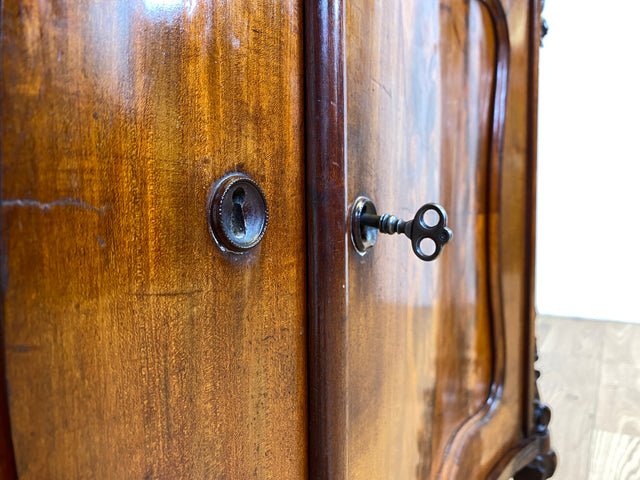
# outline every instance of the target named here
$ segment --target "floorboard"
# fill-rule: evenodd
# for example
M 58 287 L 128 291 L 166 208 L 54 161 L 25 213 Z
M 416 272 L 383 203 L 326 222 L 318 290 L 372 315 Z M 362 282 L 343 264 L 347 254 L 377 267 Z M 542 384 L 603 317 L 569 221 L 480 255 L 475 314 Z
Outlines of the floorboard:
M 537 367 L 541 372 L 539 387 L 543 401 L 551 406 L 553 417 L 550 425 L 553 446 L 559 457 L 558 468 L 553 478 L 557 480 L 640 480 L 640 325 L 567 318 L 540 316 L 537 321 L 538 343 L 540 358 Z

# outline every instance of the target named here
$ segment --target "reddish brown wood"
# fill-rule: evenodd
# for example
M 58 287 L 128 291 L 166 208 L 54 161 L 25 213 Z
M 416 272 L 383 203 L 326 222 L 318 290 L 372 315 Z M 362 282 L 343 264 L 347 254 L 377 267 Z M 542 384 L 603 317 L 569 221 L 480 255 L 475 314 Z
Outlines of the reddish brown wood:
M 486 478 L 502 466 L 508 476 L 536 457 L 537 438 L 526 438 L 525 426 L 531 422 L 530 396 L 533 374 L 528 330 L 531 326 L 531 222 L 533 168 L 526 145 L 530 141 L 529 29 L 510 26 L 527 24 L 531 4 L 517 0 L 509 1 L 388 2 L 355 0 L 337 8 L 308 8 L 307 23 L 322 23 L 328 14 L 344 14 L 344 19 L 333 19 L 334 25 L 344 24 L 344 49 L 332 50 L 336 57 L 322 60 L 334 89 L 341 89 L 338 74 L 343 74 L 345 105 L 343 119 L 307 113 L 307 140 L 324 137 L 318 149 L 331 145 L 331 154 L 315 155 L 307 176 L 314 189 L 309 189 L 308 215 L 327 216 L 335 222 L 313 241 L 328 255 L 325 269 L 315 268 L 309 292 L 325 304 L 310 310 L 311 329 L 310 354 L 311 396 L 321 397 L 310 413 L 323 428 L 311 428 L 312 441 L 322 450 L 313 453 L 342 478 Z M 334 216 L 339 210 L 347 214 L 351 202 L 360 194 L 373 198 L 379 210 L 408 216 L 425 201 L 437 201 L 447 207 L 455 238 L 434 265 L 414 265 L 410 249 L 400 239 L 380 238 L 372 251 L 363 257 L 356 256 L 346 237 L 346 219 Z M 341 105 L 332 95 L 315 96 L 316 87 L 311 87 L 306 102 L 318 111 Z M 315 197 L 329 206 L 333 194 L 332 211 L 313 211 Z M 315 478 L 331 478 L 328 468 L 311 471 Z M 319 124 L 327 119 L 333 123 L 332 129 Z M 319 55 L 307 45 L 307 56 Z M 508 63 L 514 65 L 508 84 Z
M 2 2 L 1 112 L 2 222 L 1 256 L 6 364 L 12 434 L 18 473 L 24 479 L 74 478 L 299 479 L 307 477 L 306 293 L 302 8 L 298 1 L 254 2 L 88 0 L 68 1 L 6 0 Z M 241 257 L 220 251 L 209 232 L 207 204 L 211 184 L 232 170 L 246 173 L 264 189 L 271 215 L 266 233 L 258 247 Z
M 530 375 L 530 369 L 535 360 L 535 319 L 536 315 L 535 306 L 535 261 L 536 227 L 537 132 L 538 90 L 538 74 L 539 50 L 541 43 L 541 12 L 542 0 L 530 0 L 529 8 L 528 67 L 528 85 L 527 94 L 528 102 L 527 135 L 527 203 L 526 224 L 530 232 L 526 240 L 526 255 L 529 260 L 525 297 L 525 309 L 528 313 L 524 342 L 528 348 L 525 349 L 524 372 L 525 378 Z M 522 429 L 530 436 L 535 430 L 533 408 L 535 397 L 535 377 L 529 377 L 529 381 L 524 384 L 525 391 L 523 397 L 524 424 Z
M 8 405 L 8 392 L 6 386 L 5 359 L 5 333 L 4 302 L 0 302 L 0 307 L 0 478 L 9 480 L 17 478 L 15 460 L 11 435 L 11 429 Z M 0 261 L 0 299 L 5 299 L 6 277 L 6 271 L 5 262 Z M 3 223 L 2 218 L 2 199 L 0 194 L 0 243 L 3 236 L 2 227 Z M 2 46 L 1 42 L 4 32 L 2 20 L 0 16 L 0 56 L 2 51 Z M 2 159 L 2 138 L 0 135 L 0 163 Z M 0 131 L 2 131 L 2 126 L 3 122 L 2 115 L 0 115 Z M 2 170 L 0 167 L 0 187 L 2 184 Z M 0 255 L 4 250 L 4 245 L 0 244 Z
M 126 2 L 82 2 L 75 10 L 69 4 L 11 0 L 3 3 L 2 164 L 3 311 L 7 308 L 8 368 L 16 455 L 22 476 L 145 476 L 301 478 L 308 469 L 312 479 L 507 478 L 543 451 L 541 436 L 533 436 L 533 337 L 532 308 L 535 129 L 536 10 L 531 0 L 449 0 L 442 2 L 367 0 L 305 2 L 306 222 L 302 176 L 302 24 L 300 3 L 229 2 L 225 11 L 195 1 L 195 14 L 147 15 Z M 379 209 L 405 216 L 425 201 L 439 201 L 448 209 L 455 237 L 436 264 L 419 264 L 402 238 L 383 238 L 366 257 L 355 255 L 348 237 L 349 205 L 361 193 L 373 197 Z M 206 187 L 223 174 L 236 169 L 249 173 L 264 186 L 272 213 L 268 234 L 257 251 L 242 258 L 221 254 L 210 239 L 206 223 Z M 305 306 L 308 318 L 309 447 L 306 435 Z M 107 4 L 117 15 L 96 15 Z
M 9 414 L 7 402 L 7 393 L 6 389 L 4 360 L 5 356 L 4 347 L 4 310 L 3 305 L 0 305 L 0 328 L 3 330 L 0 333 L 0 479 L 7 480 L 17 479 L 17 475 L 11 435 L 11 430 Z M 0 298 L 4 298 L 4 282 L 0 278 Z M 0 201 L 0 224 L 2 219 L 1 208 L 1 198 Z
M 488 291 L 492 362 L 492 375 L 490 392 L 483 406 L 462 425 L 447 446 L 447 455 L 444 459 L 437 478 L 465 478 L 471 471 L 480 479 L 491 465 L 504 455 L 505 449 L 515 438 L 512 423 L 507 417 L 514 415 L 514 406 L 503 398 L 505 389 L 519 388 L 513 381 L 508 384 L 506 364 L 506 332 L 502 278 L 502 254 L 504 247 L 501 236 L 503 167 L 502 163 L 510 54 L 509 33 L 505 12 L 499 0 L 481 0 L 488 13 L 495 47 L 494 78 L 491 90 L 491 102 L 487 117 L 491 119 L 487 141 L 488 145 L 487 157 L 489 161 L 487 173 L 487 222 L 486 235 L 488 275 L 486 281 Z M 482 449 L 483 458 L 490 456 L 494 459 L 482 464 L 477 455 L 469 452 L 476 452 L 483 439 L 495 434 L 502 440 Z
M 347 242 L 346 193 L 345 185 L 346 163 L 344 144 L 344 5 L 342 0 L 305 1 L 306 158 L 307 170 L 307 240 L 309 288 L 308 299 L 309 411 L 314 413 L 310 415 L 309 465 L 311 478 L 349 478 L 346 463 L 347 431 L 346 364 L 346 315 L 347 293 L 344 282 L 348 246 Z

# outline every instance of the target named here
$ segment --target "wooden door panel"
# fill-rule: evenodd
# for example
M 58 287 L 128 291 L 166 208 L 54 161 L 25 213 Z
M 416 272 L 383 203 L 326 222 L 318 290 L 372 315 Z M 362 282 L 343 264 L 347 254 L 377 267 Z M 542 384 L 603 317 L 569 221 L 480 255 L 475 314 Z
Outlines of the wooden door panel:
M 309 273 L 319 284 L 310 288 L 311 470 L 316 478 L 384 479 L 389 478 L 462 479 L 494 477 L 511 468 L 511 475 L 534 458 L 541 439 L 531 438 L 533 369 L 531 318 L 533 168 L 531 111 L 535 108 L 530 89 L 536 36 L 529 27 L 538 8 L 532 3 L 486 0 L 431 2 L 335 1 L 307 12 L 307 44 L 321 43 L 322 49 L 307 47 L 307 82 L 312 96 L 307 98 L 309 215 L 316 237 L 310 239 L 310 256 L 326 259 L 323 265 L 310 264 Z M 348 237 L 350 205 L 361 194 L 373 199 L 378 210 L 410 220 L 421 204 L 432 201 L 446 207 L 454 237 L 435 262 L 426 265 L 415 257 L 406 238 L 379 235 L 375 247 L 362 257 L 355 252 Z
M 291 220 L 304 216 L 304 184 L 302 100 L 302 11 L 298 2 L 191 2 L 123 1 L 41 2 L 3 1 L 2 22 L 2 290 L 7 379 L 12 434 L 18 474 L 23 478 L 305 478 L 306 474 L 305 223 Z M 222 253 L 210 236 L 206 207 L 211 183 L 230 171 L 242 171 L 256 180 L 265 191 L 271 214 L 266 236 L 256 249 L 242 256 Z
M 445 449 L 458 429 L 488 401 L 493 374 L 492 313 L 490 309 L 489 246 L 490 188 L 497 178 L 492 176 L 491 148 L 496 74 L 496 46 L 491 16 L 480 2 L 405 2 L 394 4 L 362 1 L 346 3 L 346 38 L 348 198 L 369 195 L 380 209 L 410 219 L 420 205 L 432 200 L 445 206 L 455 236 L 437 261 L 428 264 L 418 261 L 404 238 L 380 238 L 370 254 L 349 256 L 348 352 L 349 430 L 355 434 L 349 442 L 349 478 L 407 478 L 434 478 L 444 460 Z

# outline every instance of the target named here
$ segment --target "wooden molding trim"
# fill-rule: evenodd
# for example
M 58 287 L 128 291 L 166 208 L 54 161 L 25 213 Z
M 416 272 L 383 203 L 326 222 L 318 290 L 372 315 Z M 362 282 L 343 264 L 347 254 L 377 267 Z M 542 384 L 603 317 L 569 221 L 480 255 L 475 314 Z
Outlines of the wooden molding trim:
M 8 480 L 17 479 L 17 475 L 13 445 L 11 433 L 11 426 L 9 414 L 7 391 L 6 385 L 7 381 L 5 371 L 5 350 L 4 327 L 5 284 L 7 275 L 5 258 L 6 254 L 6 250 L 4 242 L 4 237 L 0 231 L 0 267 L 3 271 L 0 271 L 0 300 L 2 303 L 0 306 L 0 393 L 0 478 Z M 1 223 L 2 200 L 0 198 L 0 225 Z
M 505 320 L 503 311 L 500 230 L 502 153 L 503 149 L 509 70 L 510 48 L 509 33 L 506 14 L 500 0 L 477 0 L 487 11 L 490 17 L 495 36 L 496 53 L 494 70 L 495 74 L 491 95 L 492 100 L 489 114 L 491 128 L 488 155 L 487 208 L 486 215 L 489 220 L 486 239 L 488 267 L 487 271 L 489 276 L 487 280 L 490 310 L 491 338 L 493 355 L 492 366 L 492 382 L 489 395 L 483 406 L 461 426 L 451 439 L 446 449 L 446 454 L 437 476 L 438 480 L 459 478 L 459 474 L 465 475 L 465 470 L 459 470 L 465 451 L 478 435 L 481 428 L 490 430 L 500 409 L 505 379 L 506 350 L 505 345 Z
M 344 4 L 342 0 L 305 0 L 305 62 L 307 205 L 308 245 L 308 339 L 309 407 L 309 449 L 310 479 L 348 478 L 346 469 L 347 427 L 346 377 L 346 330 L 347 298 L 346 288 L 341 288 L 347 263 L 347 237 L 346 186 L 345 129 Z M 341 296 L 335 295 L 339 288 L 345 293 Z
M 7 272 L 6 261 L 6 246 L 4 240 L 4 235 L 0 228 L 0 302 L 3 302 L 0 306 L 0 391 L 0 478 L 5 479 L 17 479 L 17 475 L 13 445 L 11 433 L 11 427 L 8 406 L 5 366 L 4 311 Z M 3 23 L 4 11 L 0 8 L 0 39 L 4 39 Z M 0 198 L 0 225 L 2 225 L 2 198 Z M 0 114 L 0 131 L 2 131 L 2 117 Z M 2 174 L 0 168 L 0 186 L 2 183 Z M 0 52 L 4 46 L 0 43 Z

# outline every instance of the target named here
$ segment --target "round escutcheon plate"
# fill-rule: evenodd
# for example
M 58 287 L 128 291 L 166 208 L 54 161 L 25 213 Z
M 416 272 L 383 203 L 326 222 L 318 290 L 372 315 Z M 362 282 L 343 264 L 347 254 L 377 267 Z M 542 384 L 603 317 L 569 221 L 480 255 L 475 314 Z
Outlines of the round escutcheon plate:
M 209 221 L 212 233 L 217 243 L 223 250 L 238 254 L 243 253 L 253 248 L 260 242 L 264 235 L 268 224 L 268 209 L 265 195 L 257 183 L 245 174 L 236 172 L 227 175 L 218 180 L 214 186 L 209 202 Z

